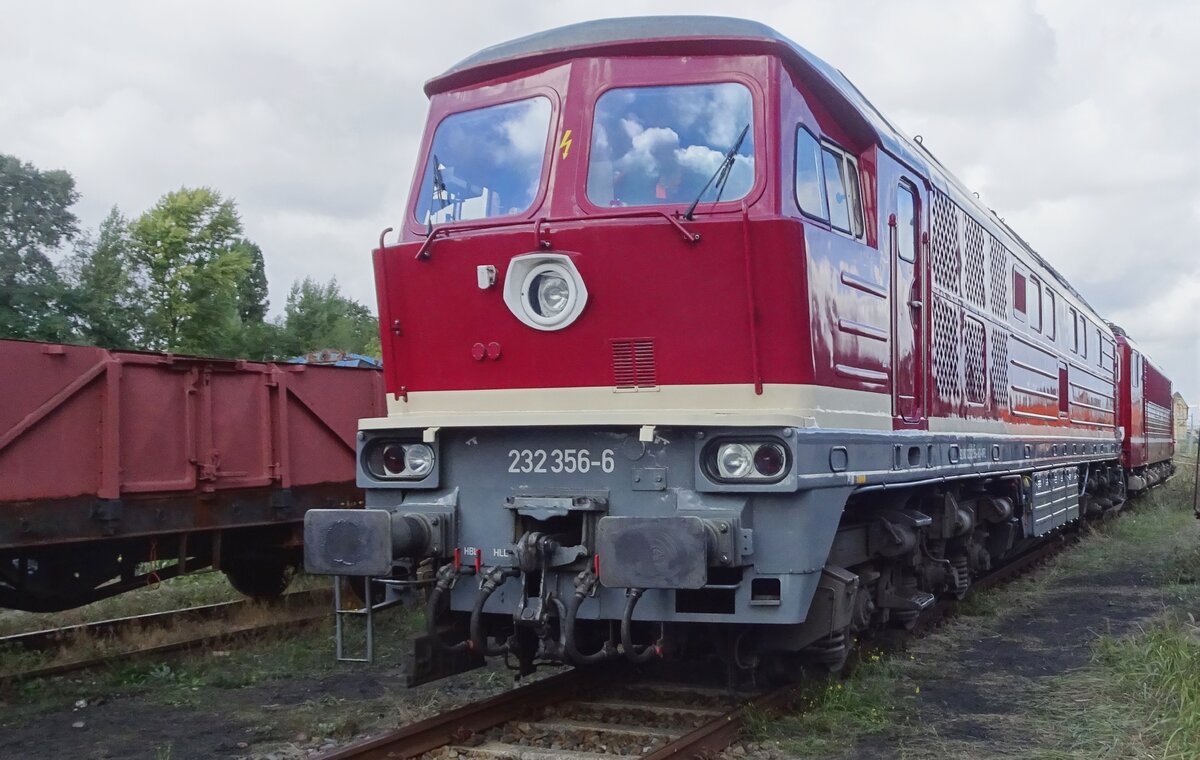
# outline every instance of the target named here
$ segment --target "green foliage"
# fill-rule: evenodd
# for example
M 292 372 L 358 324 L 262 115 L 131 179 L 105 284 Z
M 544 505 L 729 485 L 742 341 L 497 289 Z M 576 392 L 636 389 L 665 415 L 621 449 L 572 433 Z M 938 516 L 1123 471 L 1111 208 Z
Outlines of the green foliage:
M 78 220 L 69 208 L 79 198 L 71 174 L 61 170 L 43 171 L 12 156 L 0 154 L 0 337 L 45 340 L 64 340 L 69 336 L 71 327 L 64 305 L 66 288 L 49 255 L 78 233 Z
M 88 344 L 113 348 L 133 348 L 139 345 L 143 297 L 143 288 L 136 280 L 136 267 L 131 259 L 127 222 L 115 206 L 101 224 L 98 238 L 93 242 L 89 239 L 79 246 L 69 263 L 68 280 L 71 286 L 70 301 L 77 339 Z
M 248 277 L 253 267 L 247 247 L 242 240 L 243 229 L 234 204 L 209 188 L 181 189 L 163 196 L 153 208 L 143 214 L 130 225 L 131 250 L 135 261 L 145 274 L 147 311 L 143 344 L 150 349 L 205 354 L 226 354 L 234 342 L 230 339 L 240 331 L 239 284 Z
M 335 279 L 323 284 L 307 279 L 293 284 L 283 318 L 267 322 L 268 284 L 262 248 L 247 239 L 234 202 L 211 188 L 183 188 L 163 195 L 154 207 L 128 222 L 114 206 L 95 237 L 79 234 L 78 221 L 70 209 L 78 197 L 72 176 L 64 171 L 44 171 L 10 156 L 0 155 L 0 338 L 80 342 L 110 348 L 129 348 L 265 360 L 289 357 L 327 348 L 379 356 L 381 352 L 376 321 L 367 307 L 343 295 Z M 74 240 L 74 252 L 57 267 L 50 255 Z
M 321 349 L 330 348 L 357 353 L 367 353 L 378 347 L 378 328 L 376 319 L 365 306 L 343 295 L 335 278 L 324 284 L 306 278 L 292 286 L 287 300 L 280 347 L 286 355 L 298 355 Z
M 239 282 L 237 287 L 239 316 L 243 324 L 248 326 L 263 323 L 269 306 L 268 295 L 268 285 L 262 251 L 258 245 L 246 240 L 242 240 L 234 246 L 243 253 L 250 265 L 245 277 Z

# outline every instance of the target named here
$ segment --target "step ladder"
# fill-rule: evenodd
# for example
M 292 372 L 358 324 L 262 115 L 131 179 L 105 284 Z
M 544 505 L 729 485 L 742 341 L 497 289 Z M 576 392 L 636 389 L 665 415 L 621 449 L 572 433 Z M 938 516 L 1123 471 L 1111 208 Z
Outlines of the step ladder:
M 375 606 L 372 599 L 372 578 L 365 578 L 363 607 L 343 608 L 342 589 L 344 576 L 333 576 L 335 624 L 335 657 L 338 662 L 372 663 L 374 659 L 374 642 L 373 627 Z M 361 657 L 348 657 L 345 653 L 344 631 L 346 618 L 365 616 L 365 654 Z
M 349 576 L 333 576 L 333 589 L 335 620 L 335 657 L 338 662 L 365 663 L 372 663 L 374 659 L 374 613 L 403 604 L 404 600 L 403 590 L 419 585 L 412 581 L 369 577 L 364 577 L 364 597 L 362 606 L 347 608 L 343 606 L 343 580 Z M 346 656 L 345 632 L 347 618 L 365 617 L 365 651 L 361 657 Z M 373 599 L 377 586 L 384 586 L 384 598 L 378 602 Z

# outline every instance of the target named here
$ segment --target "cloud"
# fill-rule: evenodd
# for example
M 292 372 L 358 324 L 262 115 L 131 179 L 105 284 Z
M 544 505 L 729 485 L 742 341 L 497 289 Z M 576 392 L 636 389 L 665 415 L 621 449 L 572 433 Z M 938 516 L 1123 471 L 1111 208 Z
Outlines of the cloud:
M 618 0 L 595 6 L 533 2 L 415 4 L 284 2 L 175 4 L 143 0 L 115 0 L 105 3 L 13 3 L 5 10 L 6 42 L 0 49 L 0 149 L 47 168 L 66 168 L 78 179 L 83 222 L 94 228 L 113 203 L 135 215 L 178 186 L 208 184 L 238 200 L 249 235 L 264 247 L 276 311 L 294 278 L 337 275 L 353 298 L 375 303 L 368 255 L 381 228 L 395 225 L 405 207 L 427 106 L 422 82 L 484 46 L 585 18 L 646 13 L 646 3 Z M 1075 283 L 1098 310 L 1124 325 L 1183 387 L 1190 401 L 1200 402 L 1196 314 L 1200 312 L 1200 181 L 1200 82 L 1194 64 L 1200 4 L 1184 0 L 1101 6 L 1089 0 L 1018 0 L 1009 3 L 912 0 L 900 8 L 883 0 L 846 4 L 773 0 L 733 10 L 768 23 L 844 71 L 882 111 L 909 134 L 920 134 L 935 154 Z M 731 13 L 728 2 L 667 0 L 654 4 L 654 13 Z

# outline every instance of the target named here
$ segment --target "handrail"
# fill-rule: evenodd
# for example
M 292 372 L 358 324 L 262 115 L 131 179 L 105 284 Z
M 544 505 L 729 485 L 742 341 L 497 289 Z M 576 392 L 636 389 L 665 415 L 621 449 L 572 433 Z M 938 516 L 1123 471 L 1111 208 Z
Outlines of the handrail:
M 465 233 L 504 228 L 519 227 L 532 224 L 537 247 L 548 247 L 548 243 L 541 240 L 541 231 L 545 225 L 592 220 L 617 220 L 656 217 L 661 217 L 666 220 L 679 231 L 686 243 L 699 243 L 702 235 L 689 229 L 676 217 L 660 209 L 626 212 L 613 212 L 562 217 L 540 217 L 535 220 L 525 220 L 457 226 L 436 226 L 427 236 L 415 256 L 415 260 L 425 260 L 431 257 L 432 243 L 439 237 L 446 237 L 459 232 Z

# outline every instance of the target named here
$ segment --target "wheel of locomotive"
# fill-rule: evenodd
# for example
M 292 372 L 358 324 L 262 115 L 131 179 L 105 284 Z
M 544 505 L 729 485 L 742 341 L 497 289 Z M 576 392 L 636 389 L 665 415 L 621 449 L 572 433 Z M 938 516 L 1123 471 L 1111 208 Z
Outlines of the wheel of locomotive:
M 920 610 L 891 610 L 890 619 L 894 625 L 905 630 L 912 630 L 920 616 Z M 905 576 L 902 581 L 901 592 L 904 596 L 913 597 L 919 590 L 918 584 L 916 578 L 912 576 Z
M 953 598 L 960 601 L 964 599 L 969 590 L 971 581 L 968 559 L 965 555 L 957 555 L 950 560 L 951 570 L 948 592 Z
M 225 560 L 222 565 L 222 569 L 232 587 L 247 597 L 258 599 L 274 599 L 282 595 L 289 585 L 296 571 L 296 565 L 281 557 L 255 557 Z
M 840 672 L 844 667 L 848 659 L 853 642 L 848 627 L 829 634 L 807 646 L 804 650 L 804 654 L 815 664 L 832 673 Z

